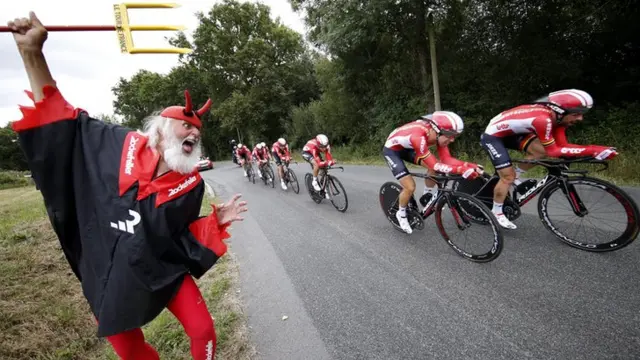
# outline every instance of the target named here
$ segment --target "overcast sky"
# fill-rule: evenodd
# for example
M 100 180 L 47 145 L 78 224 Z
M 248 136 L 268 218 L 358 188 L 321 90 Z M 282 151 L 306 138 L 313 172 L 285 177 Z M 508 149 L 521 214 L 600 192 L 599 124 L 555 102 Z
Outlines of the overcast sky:
M 141 68 L 166 74 L 177 62 L 177 54 L 140 54 L 134 55 L 120 53 L 116 32 L 50 32 L 44 51 L 54 78 L 65 97 L 72 105 L 85 109 L 91 114 L 104 113 L 113 114 L 112 103 L 114 99 L 111 89 L 120 77 L 129 78 Z M 127 1 L 117 0 L 25 0 L 19 1 L 3 0 L 0 6 L 3 25 L 17 17 L 28 17 L 28 11 L 34 11 L 44 25 L 114 25 L 113 4 Z M 29 89 L 29 84 L 11 33 L 0 33 L 0 48 L 2 52 L 0 59 L 0 126 L 21 118 L 17 104 L 31 105 L 23 90 Z M 198 11 L 206 13 L 218 0 L 183 0 L 175 2 L 182 6 L 172 9 L 129 9 L 129 15 L 131 24 L 161 24 L 184 25 L 189 36 L 198 25 L 194 13 Z M 279 17 L 285 25 L 303 34 L 305 30 L 301 16 L 293 12 L 288 0 L 261 0 L 260 2 L 270 7 L 273 18 Z M 142 47 L 167 47 L 164 37 L 172 32 L 149 31 L 145 32 L 133 32 L 135 46 Z M 155 2 L 146 0 L 138 0 L 134 2 Z

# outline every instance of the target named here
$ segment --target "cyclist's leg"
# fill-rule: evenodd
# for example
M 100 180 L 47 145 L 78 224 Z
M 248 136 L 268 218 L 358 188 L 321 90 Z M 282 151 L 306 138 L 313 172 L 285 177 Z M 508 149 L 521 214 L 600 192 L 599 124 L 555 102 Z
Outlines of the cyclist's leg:
M 403 155 L 408 156 L 402 152 L 397 152 L 386 147 L 383 147 L 383 155 L 393 175 L 400 183 L 403 188 L 399 195 L 398 204 L 398 212 L 395 214 L 401 229 L 410 234 L 412 230 L 409 224 L 406 214 L 406 208 L 415 190 L 416 185 L 412 176 L 408 176 L 409 172 L 403 160 Z
M 540 159 L 546 155 L 546 151 L 543 146 L 536 134 L 531 134 L 522 138 L 520 141 L 517 149 L 527 154 L 524 159 Z M 521 174 L 530 169 L 536 166 L 535 164 L 515 164 L 516 180 L 518 179 Z
M 278 171 L 278 173 L 280 177 L 280 179 L 283 179 L 284 177 L 284 172 L 281 159 L 278 153 L 274 151 L 273 150 L 272 155 L 275 163 L 276 163 Z
M 503 213 L 503 205 L 511 185 L 515 179 L 515 171 L 512 165 L 510 157 L 506 147 L 505 142 L 514 140 L 509 138 L 505 139 L 483 133 L 481 136 L 481 144 L 483 148 L 488 154 L 494 167 L 500 178 L 494 189 L 494 201 L 492 211 L 496 217 L 501 226 L 510 229 L 516 229 L 516 226 L 507 219 Z

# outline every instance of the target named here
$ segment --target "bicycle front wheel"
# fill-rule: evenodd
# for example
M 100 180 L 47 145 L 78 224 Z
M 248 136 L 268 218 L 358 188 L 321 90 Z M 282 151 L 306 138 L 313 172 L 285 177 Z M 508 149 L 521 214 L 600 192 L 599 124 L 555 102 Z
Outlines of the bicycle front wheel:
M 299 186 L 299 184 L 296 176 L 294 172 L 290 169 L 288 169 L 288 177 L 289 183 L 292 187 L 295 193 L 298 194 L 300 189 Z
M 538 210 L 540 218 L 545 227 L 550 231 L 561 241 L 571 246 L 582 250 L 594 252 L 606 252 L 620 249 L 630 244 L 637 238 L 640 228 L 638 221 L 640 216 L 637 205 L 629 195 L 618 187 L 604 180 L 588 177 L 578 177 L 556 182 L 542 191 L 538 203 Z
M 449 246 L 460 256 L 474 262 L 489 262 L 495 260 L 500 254 L 503 248 L 503 235 L 502 230 L 491 210 L 481 201 L 465 193 L 455 192 L 444 193 L 436 205 L 435 214 L 436 223 L 440 233 Z M 459 231 L 461 240 L 453 239 Z M 474 219 L 469 214 L 469 209 L 473 209 Z M 478 224 L 477 218 L 481 218 L 483 226 Z
M 271 183 L 270 184 L 273 189 L 275 186 L 275 182 L 274 173 L 272 168 L 270 165 L 265 167 L 266 170 L 265 173 L 267 183 Z
M 337 211 L 344 212 L 348 209 L 348 200 L 346 192 L 343 186 L 339 180 L 333 176 L 328 175 L 328 177 L 325 191 L 329 194 L 330 200 L 332 204 Z

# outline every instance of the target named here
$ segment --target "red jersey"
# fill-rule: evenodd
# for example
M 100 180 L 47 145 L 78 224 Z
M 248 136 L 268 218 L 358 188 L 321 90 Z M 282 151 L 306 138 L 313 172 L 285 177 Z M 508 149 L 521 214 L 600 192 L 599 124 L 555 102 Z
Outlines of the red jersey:
M 434 131 L 428 122 L 420 120 L 416 120 L 396 128 L 388 137 L 385 143 L 385 147 L 395 151 L 399 151 L 405 149 L 411 149 L 415 151 L 414 163 L 419 164 L 422 159 L 429 169 L 444 173 L 453 173 L 460 174 L 471 168 L 474 168 L 473 164 L 466 163 L 451 156 L 449 149 L 445 146 L 437 146 L 437 151 L 441 160 L 440 162 L 430 153 L 429 146 L 437 145 L 437 141 L 433 143 L 429 143 L 428 138 L 429 131 Z
M 258 159 L 261 160 L 266 160 L 269 158 L 269 154 L 267 148 L 265 147 L 264 146 L 261 150 L 256 147 L 254 147 L 252 154 L 254 156 Z
M 290 157 L 290 153 L 289 149 L 288 144 L 282 145 L 278 142 L 276 141 L 272 146 L 271 151 L 276 153 L 277 154 L 281 157 Z
M 324 150 L 320 149 L 319 144 L 315 138 L 308 141 L 303 148 L 303 152 L 304 151 L 311 153 L 317 163 L 321 166 L 325 166 L 327 162 L 332 161 L 333 159 L 330 150 L 330 145 L 326 145 L 328 146 Z M 326 155 L 326 161 L 323 162 L 319 155 L 323 153 Z
M 251 153 L 251 152 L 244 144 L 240 149 L 240 147 L 236 149 L 236 153 L 238 157 L 242 157 L 243 155 L 249 157 Z
M 508 136 L 526 134 L 536 134 L 549 156 L 556 157 L 568 157 L 595 156 L 610 147 L 591 145 L 582 146 L 568 143 L 565 132 L 567 127 L 562 126 L 558 126 L 553 118 L 553 111 L 543 105 L 534 104 L 536 105 L 521 105 L 503 112 L 491 119 L 485 130 L 486 134 L 502 138 Z

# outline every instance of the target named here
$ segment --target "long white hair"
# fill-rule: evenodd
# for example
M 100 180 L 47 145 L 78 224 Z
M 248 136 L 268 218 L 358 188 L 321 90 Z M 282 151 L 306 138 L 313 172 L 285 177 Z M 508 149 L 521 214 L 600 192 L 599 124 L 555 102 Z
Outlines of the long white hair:
M 202 154 L 201 144 L 200 141 L 194 144 L 191 154 L 185 154 L 182 150 L 182 145 L 184 140 L 177 137 L 173 130 L 174 123 L 181 120 L 169 118 L 154 114 L 144 119 L 143 125 L 143 129 L 137 131 L 148 138 L 147 147 L 160 151 L 164 160 L 170 169 L 179 173 L 186 174 L 194 171 L 194 169 Z

